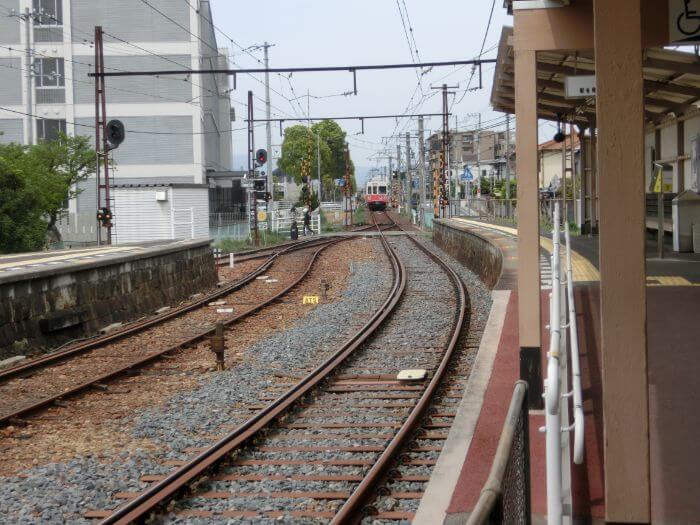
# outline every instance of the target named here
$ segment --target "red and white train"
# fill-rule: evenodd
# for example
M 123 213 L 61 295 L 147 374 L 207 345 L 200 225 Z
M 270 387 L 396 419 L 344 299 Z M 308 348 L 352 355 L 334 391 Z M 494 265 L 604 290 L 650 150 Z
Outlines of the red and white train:
M 366 183 L 365 194 L 365 200 L 369 209 L 372 210 L 385 210 L 389 204 L 389 191 L 388 182 L 384 179 L 371 179 Z

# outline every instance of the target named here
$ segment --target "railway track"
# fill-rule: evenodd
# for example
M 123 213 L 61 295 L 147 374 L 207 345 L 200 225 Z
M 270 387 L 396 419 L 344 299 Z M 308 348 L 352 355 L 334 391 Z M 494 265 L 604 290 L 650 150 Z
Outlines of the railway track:
M 264 395 L 269 403 L 257 408 L 254 415 L 209 446 L 191 451 L 195 455 L 181 462 L 179 468 L 167 475 L 142 478 L 153 483 L 142 493 L 122 495 L 129 501 L 115 510 L 90 512 L 89 517 L 103 517 L 102 524 L 142 522 L 157 513 L 165 520 L 176 516 L 187 519 L 259 520 L 276 519 L 356 524 L 369 514 L 374 519 L 410 521 L 453 418 L 461 391 L 453 379 L 461 377 L 470 364 L 464 356 L 454 356 L 467 319 L 468 297 L 462 281 L 446 263 L 410 236 L 395 237 L 391 242 L 381 234 L 381 242 L 393 268 L 393 285 L 384 303 L 358 331 L 322 363 L 302 377 Z M 419 306 L 426 307 L 433 330 L 413 332 Z M 423 369 L 413 380 L 397 380 L 397 372 L 408 369 Z M 434 293 L 437 279 L 449 297 L 439 297 Z
M 0 372 L 0 397 L 5 401 L 0 403 L 0 424 L 7 424 L 90 389 L 107 390 L 106 383 L 121 375 L 130 373 L 174 352 L 202 341 L 214 334 L 214 322 L 221 321 L 228 327 L 262 309 L 282 297 L 300 283 L 308 275 L 321 252 L 339 242 L 342 238 L 327 238 L 310 244 L 296 244 L 276 251 L 254 270 L 242 278 L 192 303 L 168 311 L 164 314 L 128 325 L 125 329 L 78 344 Z M 272 274 L 283 258 L 297 258 L 298 272 L 289 283 L 280 278 L 276 282 L 264 283 L 257 279 L 267 273 Z M 223 315 L 207 305 L 222 300 L 251 306 Z M 286 261 L 284 269 L 279 271 L 280 277 L 289 276 L 293 267 Z

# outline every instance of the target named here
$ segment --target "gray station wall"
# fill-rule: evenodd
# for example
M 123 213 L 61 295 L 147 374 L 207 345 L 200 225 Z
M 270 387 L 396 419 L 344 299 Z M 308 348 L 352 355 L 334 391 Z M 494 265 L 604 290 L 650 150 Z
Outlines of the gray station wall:
M 479 276 L 482 281 L 491 289 L 495 288 L 501 277 L 503 266 L 503 255 L 500 249 L 488 240 L 473 232 L 451 226 L 447 221 L 437 220 L 433 224 L 433 241 L 443 250 L 458 260 L 470 270 Z

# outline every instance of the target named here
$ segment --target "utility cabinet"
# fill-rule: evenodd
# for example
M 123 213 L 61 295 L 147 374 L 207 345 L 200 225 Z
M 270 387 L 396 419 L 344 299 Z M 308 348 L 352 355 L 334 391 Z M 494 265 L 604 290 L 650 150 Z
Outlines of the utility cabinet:
M 209 213 L 208 186 L 203 184 L 174 183 L 152 184 L 117 185 L 112 187 L 114 225 L 113 230 L 113 244 L 122 244 L 169 240 L 184 240 L 198 238 L 205 238 L 209 236 Z

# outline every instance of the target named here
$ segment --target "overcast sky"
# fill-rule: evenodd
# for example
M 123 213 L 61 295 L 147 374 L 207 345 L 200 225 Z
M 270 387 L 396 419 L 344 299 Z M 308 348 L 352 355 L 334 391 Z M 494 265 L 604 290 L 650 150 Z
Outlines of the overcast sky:
M 483 42 L 492 2 L 488 0 L 303 0 L 261 0 L 251 1 L 211 0 L 216 27 L 244 48 L 268 41 L 275 46 L 270 49 L 271 67 L 280 67 L 404 63 L 412 61 L 400 9 L 410 37 L 411 26 L 421 62 L 471 59 L 478 55 Z M 404 113 L 419 82 L 413 70 L 386 71 L 358 72 L 358 95 L 323 98 L 352 90 L 352 75 L 348 73 L 296 74 L 291 79 L 291 87 L 286 77 L 274 74 L 271 79 L 273 112 L 273 117 L 306 116 L 306 92 L 311 92 L 310 109 L 312 116 L 342 116 Z M 476 125 L 476 113 L 481 112 L 484 122 L 502 115 L 489 109 L 489 100 L 494 65 L 484 65 L 484 89 L 465 93 L 472 71 L 471 66 L 437 68 L 422 77 L 422 88 L 413 99 L 412 112 L 441 112 L 441 96 L 429 86 L 445 83 L 459 84 L 451 122 L 454 127 L 456 114 L 461 128 Z M 361 128 L 359 121 L 340 121 L 348 135 L 352 156 L 361 177 L 369 168 L 387 164 L 385 159 L 373 160 L 377 152 L 388 149 L 395 155 L 396 143 L 382 144 L 382 138 L 398 132 L 417 132 L 417 121 L 408 119 L 365 121 L 365 135 L 355 135 Z M 244 127 L 246 94 L 249 89 L 264 100 L 264 85 L 250 77 L 239 76 L 233 100 L 237 115 L 233 128 Z M 485 46 L 484 58 L 495 58 L 502 25 L 512 25 L 501 0 L 497 0 Z M 245 53 L 220 32 L 217 36 L 219 46 L 229 47 L 237 67 L 258 67 L 254 57 L 262 58 L 262 51 L 253 51 L 253 57 Z M 246 131 L 235 131 L 234 136 L 234 169 L 246 164 Z M 440 117 L 426 120 L 426 131 L 441 128 Z M 265 145 L 265 129 L 256 128 L 256 147 Z M 256 99 L 255 116 L 264 119 L 264 104 Z M 274 124 L 272 136 L 272 144 L 280 144 L 279 126 Z M 478 71 L 471 80 L 471 88 L 478 87 Z M 294 102 L 284 99 L 296 96 L 304 98 Z

